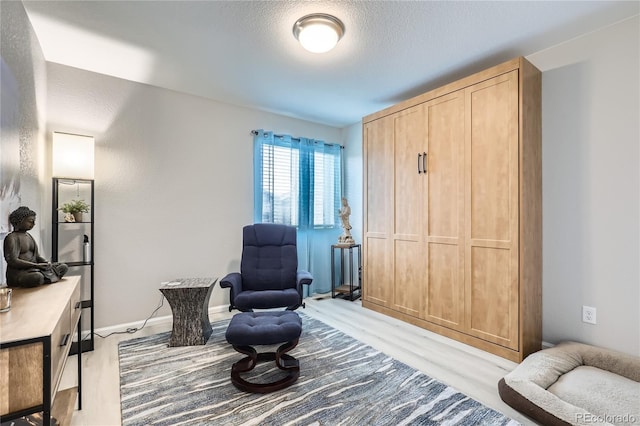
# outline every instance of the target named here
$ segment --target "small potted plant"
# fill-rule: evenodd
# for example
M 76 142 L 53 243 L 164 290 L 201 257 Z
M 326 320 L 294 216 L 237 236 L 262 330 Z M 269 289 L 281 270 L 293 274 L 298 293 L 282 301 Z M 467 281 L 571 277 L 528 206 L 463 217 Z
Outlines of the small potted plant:
M 72 200 L 63 204 L 58 210 L 59 210 L 66 214 L 64 218 L 66 222 L 82 222 L 82 213 L 88 213 L 90 206 L 84 200 L 80 199 L 75 199 L 77 200 Z

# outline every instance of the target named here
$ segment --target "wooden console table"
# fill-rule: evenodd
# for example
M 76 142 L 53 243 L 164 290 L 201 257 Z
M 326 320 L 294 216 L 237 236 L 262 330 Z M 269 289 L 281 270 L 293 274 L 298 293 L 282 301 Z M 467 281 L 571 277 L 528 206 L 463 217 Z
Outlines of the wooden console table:
M 173 326 L 169 346 L 181 346 L 204 345 L 210 337 L 212 330 L 208 314 L 208 307 L 211 294 L 217 278 L 187 278 L 175 280 L 162 286 L 160 290 L 166 298 L 171 307 L 173 315 Z
M 79 276 L 69 276 L 56 283 L 33 288 L 14 288 L 11 308 L 8 312 L 0 313 L 0 416 L 4 422 L 37 413 L 42 413 L 42 421 L 45 426 L 51 425 L 53 415 L 60 424 L 68 424 L 75 404 L 75 391 L 81 408 L 81 353 L 78 353 L 78 388 L 58 392 L 58 388 L 73 339 L 74 328 L 81 337 L 80 320 L 81 313 Z

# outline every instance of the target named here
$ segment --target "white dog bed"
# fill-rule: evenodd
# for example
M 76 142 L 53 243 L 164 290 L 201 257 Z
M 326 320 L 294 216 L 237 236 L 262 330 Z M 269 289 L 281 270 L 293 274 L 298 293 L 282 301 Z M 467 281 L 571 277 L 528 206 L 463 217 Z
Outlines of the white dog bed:
M 502 399 L 510 406 L 545 425 L 590 425 L 599 424 L 628 425 L 640 425 L 640 358 L 607 349 L 574 342 L 564 342 L 554 347 L 530 355 L 518 367 L 499 381 L 499 392 Z

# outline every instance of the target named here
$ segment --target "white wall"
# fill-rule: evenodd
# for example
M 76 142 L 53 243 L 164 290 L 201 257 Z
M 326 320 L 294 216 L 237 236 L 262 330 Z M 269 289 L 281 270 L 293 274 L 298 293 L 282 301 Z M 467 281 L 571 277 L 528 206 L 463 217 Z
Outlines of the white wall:
M 278 115 L 229 105 L 56 64 L 48 64 L 48 131 L 66 131 L 92 135 L 96 138 L 95 264 L 95 302 L 96 328 L 145 319 L 159 303 L 161 295 L 158 289 L 160 282 L 180 277 L 222 277 L 228 272 L 239 270 L 241 250 L 241 227 L 253 221 L 252 129 L 259 128 L 340 143 L 341 130 Z M 216 286 L 211 298 L 210 306 L 228 305 L 228 290 Z M 166 303 L 158 315 L 170 315 Z
M 639 86 L 639 25 L 636 17 L 615 25 L 528 56 L 529 60 L 543 71 L 543 326 L 543 341 L 556 344 L 565 338 L 607 347 L 640 356 L 640 277 L 639 144 L 640 91 Z M 361 123 L 343 129 L 348 179 L 347 190 L 352 210 L 359 213 L 358 241 L 362 241 L 362 138 Z M 582 305 L 597 307 L 597 326 L 580 322 Z
M 607 347 L 640 356 L 640 208 L 639 146 L 640 88 L 640 26 L 638 16 L 529 56 L 529 60 L 543 72 L 543 339 L 551 343 L 571 339 Z M 582 305 L 597 307 L 597 326 L 580 322 Z
M 362 124 L 359 122 L 342 130 L 342 134 L 344 150 L 345 196 L 348 198 L 353 218 L 349 221 L 352 226 L 352 235 L 357 243 L 362 243 L 363 217 L 363 163 L 362 140 Z
M 22 4 L 18 2 L 2 2 L 2 7 L 0 31 L 0 54 L 2 62 L 1 118 L 0 139 L 0 214 L 5 222 L 9 213 L 20 205 L 26 205 L 37 213 L 36 227 L 30 233 L 38 243 L 42 255 L 48 258 L 50 254 L 47 249 L 47 225 L 50 221 L 49 195 L 41 190 L 45 177 L 46 152 L 45 148 L 46 86 L 45 63 L 42 51 Z M 6 265 L 3 255 L 0 264 L 0 283 L 5 283 L 5 269 Z M 0 230 L 0 239 L 7 235 Z M 18 186 L 11 183 L 17 177 Z

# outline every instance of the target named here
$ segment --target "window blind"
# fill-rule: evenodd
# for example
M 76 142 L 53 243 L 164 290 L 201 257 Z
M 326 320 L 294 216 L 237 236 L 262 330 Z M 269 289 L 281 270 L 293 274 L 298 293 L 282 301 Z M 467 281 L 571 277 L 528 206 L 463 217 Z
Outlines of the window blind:
M 337 213 L 340 207 L 342 166 L 341 149 L 340 145 L 328 144 L 319 140 L 304 138 L 293 138 L 288 135 L 278 135 L 260 130 L 254 136 L 254 218 L 256 222 L 277 223 L 293 225 L 303 229 L 334 228 L 339 223 Z

